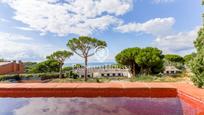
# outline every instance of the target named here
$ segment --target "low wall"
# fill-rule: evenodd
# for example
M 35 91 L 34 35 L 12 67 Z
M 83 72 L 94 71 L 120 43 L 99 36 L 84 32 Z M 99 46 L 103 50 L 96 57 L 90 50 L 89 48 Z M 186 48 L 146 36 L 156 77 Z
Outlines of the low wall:
M 204 115 L 204 89 L 199 89 L 192 86 L 188 84 L 182 84 L 154 83 L 0 83 L 0 98 L 3 97 L 19 98 L 24 97 L 28 98 L 33 97 L 85 97 L 89 98 L 94 97 L 138 97 L 157 98 L 174 97 L 178 97 L 188 103 L 194 108 L 196 108 L 196 112 L 200 115 Z
M 24 72 L 24 70 L 23 63 L 19 62 L 21 63 L 11 62 L 10 63 L 3 65 L 0 66 L 0 75 L 9 74 L 19 74 Z

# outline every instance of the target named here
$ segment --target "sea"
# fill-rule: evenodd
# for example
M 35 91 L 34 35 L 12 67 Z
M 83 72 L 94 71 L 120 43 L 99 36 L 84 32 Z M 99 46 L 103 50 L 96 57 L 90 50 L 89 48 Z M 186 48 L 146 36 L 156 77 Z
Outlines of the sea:
M 117 64 L 114 62 L 90 62 L 89 64 L 88 62 L 88 67 L 98 67 L 106 65 L 108 65 Z M 79 64 L 84 65 L 84 63 L 65 63 L 64 66 L 74 66 L 75 64 Z

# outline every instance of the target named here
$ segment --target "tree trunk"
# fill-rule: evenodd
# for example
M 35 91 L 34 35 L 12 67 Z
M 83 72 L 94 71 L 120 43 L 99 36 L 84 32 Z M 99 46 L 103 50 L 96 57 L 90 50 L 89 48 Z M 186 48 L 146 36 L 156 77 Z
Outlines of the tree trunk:
M 89 80 L 87 78 L 87 63 L 88 61 L 86 56 L 85 58 L 85 69 L 84 67 L 85 71 L 84 69 L 85 74 L 84 78 L 85 76 L 85 81 Z
M 133 77 L 137 76 L 136 75 L 136 65 L 137 64 L 133 63 L 133 72 L 132 70 L 133 74 Z
M 59 77 L 60 78 L 62 78 L 62 64 L 60 64 Z

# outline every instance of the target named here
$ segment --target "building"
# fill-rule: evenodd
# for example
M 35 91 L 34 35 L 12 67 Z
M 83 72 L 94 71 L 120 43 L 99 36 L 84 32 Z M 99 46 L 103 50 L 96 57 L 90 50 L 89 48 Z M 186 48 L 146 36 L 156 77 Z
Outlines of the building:
M 182 71 L 178 69 L 174 66 L 166 66 L 163 73 L 166 74 L 176 74 L 181 72 Z
M 0 62 L 0 75 L 9 74 L 19 74 L 24 72 L 24 66 L 22 62 L 21 61 L 15 62 L 17 61 L 13 61 L 11 62 Z
M 125 69 L 113 68 L 104 68 L 106 69 L 100 68 L 88 68 L 87 76 L 90 77 L 98 78 L 103 77 L 124 77 L 122 76 L 130 78 L 131 76 L 130 71 L 129 73 L 129 69 Z M 84 77 L 84 69 L 82 68 L 78 68 L 80 69 L 76 69 L 75 71 L 79 76 L 80 77 Z

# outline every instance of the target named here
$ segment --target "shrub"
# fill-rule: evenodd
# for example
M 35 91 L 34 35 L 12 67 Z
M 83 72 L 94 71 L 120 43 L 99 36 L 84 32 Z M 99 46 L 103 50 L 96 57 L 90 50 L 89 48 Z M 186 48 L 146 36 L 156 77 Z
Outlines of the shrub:
M 12 79 L 19 80 L 20 79 L 19 76 L 20 75 L 14 74 L 10 75 L 0 75 L 0 81 L 3 81 Z
M 54 79 L 59 78 L 59 73 L 40 73 L 36 75 L 39 75 L 37 76 L 41 78 L 41 80 Z M 64 77 L 64 75 L 61 76 Z
M 29 79 L 34 77 L 34 74 L 20 74 L 19 77 L 21 79 Z
M 77 74 L 72 71 L 68 71 L 70 72 L 66 73 L 66 77 L 72 78 L 76 79 L 79 78 L 78 74 Z

